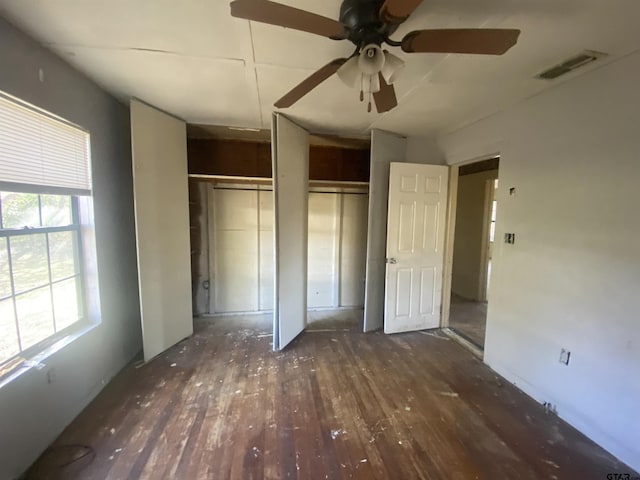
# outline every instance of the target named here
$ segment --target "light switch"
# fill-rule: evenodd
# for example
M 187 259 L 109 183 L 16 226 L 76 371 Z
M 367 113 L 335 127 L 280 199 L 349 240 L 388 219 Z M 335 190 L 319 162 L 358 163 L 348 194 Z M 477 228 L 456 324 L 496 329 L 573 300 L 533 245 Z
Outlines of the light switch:
M 515 242 L 515 233 L 505 233 L 504 238 L 504 242 L 508 244 L 514 244 Z

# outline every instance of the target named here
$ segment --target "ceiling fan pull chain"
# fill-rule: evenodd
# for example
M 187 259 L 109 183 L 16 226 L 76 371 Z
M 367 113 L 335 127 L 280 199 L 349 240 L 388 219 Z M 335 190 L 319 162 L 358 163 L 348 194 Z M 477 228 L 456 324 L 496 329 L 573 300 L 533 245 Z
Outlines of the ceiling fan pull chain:
M 368 113 L 370 113 L 372 109 L 371 99 L 372 95 L 372 90 L 371 86 L 372 82 L 372 76 L 369 76 L 369 83 L 368 102 Z
M 364 75 L 360 75 L 361 84 L 360 95 L 360 101 L 363 102 L 364 100 L 364 95 L 363 91 L 364 89 L 363 85 L 364 81 Z

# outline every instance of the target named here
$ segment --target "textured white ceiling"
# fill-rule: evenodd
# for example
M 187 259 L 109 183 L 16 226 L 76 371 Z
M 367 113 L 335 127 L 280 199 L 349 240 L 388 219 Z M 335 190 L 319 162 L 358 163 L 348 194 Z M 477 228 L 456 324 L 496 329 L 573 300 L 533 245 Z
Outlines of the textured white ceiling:
M 316 69 L 335 58 L 350 55 L 354 47 L 347 41 L 338 42 L 302 32 L 231 18 L 227 0 L 109 0 L 0 0 L 0 14 L 55 51 L 120 99 L 135 96 L 194 123 L 269 129 L 274 102 Z M 518 28 L 523 31 L 518 45 L 502 57 L 432 54 L 406 54 L 393 50 L 408 63 L 396 84 L 399 106 L 386 114 L 368 113 L 357 92 L 346 87 L 334 76 L 285 112 L 313 131 L 355 136 L 365 134 L 373 127 L 408 135 L 426 136 L 450 132 L 583 72 L 576 72 L 552 83 L 534 79 L 534 74 L 585 49 L 607 52 L 610 56 L 584 69 L 594 68 L 640 48 L 640 0 L 426 0 L 393 37 L 398 39 L 411 30 L 426 28 L 483 27 Z M 337 19 L 341 0 L 279 0 L 283 3 Z

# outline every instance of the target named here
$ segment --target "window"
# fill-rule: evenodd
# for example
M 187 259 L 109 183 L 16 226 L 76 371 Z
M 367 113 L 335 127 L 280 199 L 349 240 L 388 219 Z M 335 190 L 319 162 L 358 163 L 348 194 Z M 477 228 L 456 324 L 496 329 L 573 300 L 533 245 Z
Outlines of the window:
M 43 195 L 14 192 L 0 192 L 0 331 L 0 363 L 11 358 L 83 319 L 81 267 L 79 252 L 79 228 L 76 198 L 72 196 L 54 195 Z
M 86 319 L 81 228 L 83 210 L 91 193 L 89 165 L 89 134 L 83 130 L 15 99 L 0 94 L 0 366 L 19 355 L 25 357 L 31 352 L 36 353 Z

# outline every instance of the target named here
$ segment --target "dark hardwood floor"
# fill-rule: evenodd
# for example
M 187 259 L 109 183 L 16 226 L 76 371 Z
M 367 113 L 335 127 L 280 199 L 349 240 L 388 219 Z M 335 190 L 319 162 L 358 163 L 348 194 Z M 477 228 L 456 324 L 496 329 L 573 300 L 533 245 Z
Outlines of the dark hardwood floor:
M 270 319 L 265 322 L 229 317 L 219 322 L 196 320 L 196 334 L 148 364 L 128 366 L 64 432 L 27 474 L 28 479 L 57 478 L 98 479 L 347 479 L 606 479 L 609 472 L 632 472 L 600 448 L 499 377 L 461 346 L 437 332 L 389 335 L 338 330 L 302 334 L 285 352 L 271 352 Z

